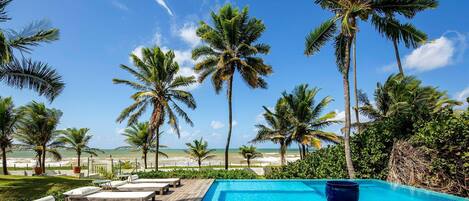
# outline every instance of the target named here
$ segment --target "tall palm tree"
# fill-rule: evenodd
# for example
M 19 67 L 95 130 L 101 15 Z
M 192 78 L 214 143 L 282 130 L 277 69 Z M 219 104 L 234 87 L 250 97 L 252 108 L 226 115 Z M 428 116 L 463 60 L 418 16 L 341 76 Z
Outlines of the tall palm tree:
M 60 159 L 61 155 L 56 148 L 61 147 L 63 143 L 56 140 L 60 134 L 56 130 L 56 128 L 59 123 L 62 113 L 60 110 L 47 108 L 43 103 L 38 103 L 33 101 L 33 102 L 19 108 L 22 115 L 17 130 L 16 139 L 28 146 L 36 152 L 39 166 L 42 168 L 43 173 L 45 173 L 45 165 L 46 153 L 51 153 L 55 159 Z
M 293 140 L 290 135 L 291 131 L 290 121 L 288 119 L 288 108 L 284 98 L 280 98 L 277 102 L 275 107 L 273 111 L 269 110 L 266 106 L 263 107 L 265 111 L 263 115 L 266 123 L 264 124 L 256 124 L 257 134 L 251 142 L 256 143 L 260 142 L 271 141 L 275 143 L 280 145 L 280 160 L 282 166 L 286 164 L 285 156 L 287 149 L 291 144 Z
M 81 163 L 81 157 L 82 153 L 87 153 L 93 156 L 97 156 L 98 151 L 99 152 L 104 153 L 103 151 L 98 149 L 89 147 L 88 145 L 93 135 L 89 134 L 89 129 L 87 128 L 68 128 L 57 132 L 62 135 L 57 139 L 57 140 L 65 145 L 67 149 L 69 149 L 75 151 L 77 155 L 77 166 L 80 167 Z
M 261 20 L 254 18 L 249 18 L 248 13 L 248 8 L 246 7 L 241 10 L 233 8 L 229 3 L 220 9 L 218 13 L 211 12 L 212 26 L 205 22 L 201 22 L 197 30 L 197 34 L 206 44 L 195 48 L 192 52 L 192 58 L 195 60 L 201 59 L 194 68 L 199 75 L 199 82 L 202 82 L 210 75 L 216 94 L 222 90 L 224 84 L 226 84 L 228 100 L 228 131 L 227 140 L 225 148 L 225 169 L 228 169 L 228 157 L 232 131 L 232 105 L 233 83 L 236 72 L 239 72 L 242 79 L 250 88 L 266 88 L 268 84 L 264 81 L 263 77 L 272 73 L 272 68 L 268 65 L 264 63 L 263 59 L 257 56 L 259 54 L 266 54 L 270 51 L 270 46 L 266 44 L 256 42 L 264 31 L 265 27 Z
M 147 156 L 149 152 L 154 152 L 156 144 L 156 135 L 153 135 L 150 133 L 148 128 L 149 126 L 148 122 L 138 122 L 126 128 L 122 134 L 126 137 L 125 141 L 131 146 L 118 147 L 121 149 L 125 148 L 128 149 L 132 149 L 136 151 L 142 151 L 142 158 L 144 161 L 144 166 L 147 170 Z M 159 150 L 159 155 L 166 157 L 169 156 Z M 159 149 L 165 147 L 164 145 L 159 145 Z M 162 132 L 158 135 L 161 136 Z
M 418 12 L 432 6 L 436 0 L 395 0 L 391 1 L 373 0 L 315 0 L 315 3 L 334 14 L 334 16 L 309 33 L 306 37 L 305 48 L 305 55 L 312 55 L 317 53 L 324 44 L 329 40 L 335 38 L 335 47 L 336 61 L 338 68 L 342 75 L 344 92 L 345 126 L 344 133 L 346 164 L 350 179 L 355 177 L 355 173 L 351 158 L 349 141 L 350 135 L 351 120 L 350 113 L 350 89 L 349 84 L 350 56 L 352 43 L 358 30 L 357 21 L 362 20 L 366 21 L 371 16 L 375 18 L 385 16 L 393 16 L 397 14 L 406 17 L 412 17 Z M 338 26 L 341 29 L 338 31 Z
M 321 141 L 326 141 L 336 143 L 340 142 L 341 138 L 334 133 L 321 130 L 332 124 L 339 122 L 333 119 L 337 116 L 334 111 L 322 115 L 322 113 L 329 103 L 334 100 L 328 96 L 316 103 L 315 99 L 317 94 L 321 90 L 318 88 L 311 88 L 306 84 L 296 86 L 292 93 L 283 92 L 282 95 L 288 107 L 288 116 L 291 126 L 292 126 L 291 137 L 299 143 L 300 147 L 300 155 L 303 159 L 306 155 L 306 146 L 312 146 L 318 149 L 321 148 Z
M 195 140 L 191 143 L 186 143 L 186 145 L 188 149 L 184 151 L 192 158 L 192 159 L 197 161 L 199 168 L 201 168 L 202 161 L 213 158 L 216 156 L 212 153 L 216 151 L 213 149 L 208 149 L 208 143 L 201 138 L 200 140 Z
M 59 30 L 54 28 L 49 28 L 45 21 L 38 21 L 30 24 L 20 31 L 17 31 L 0 28 L 0 81 L 3 81 L 7 85 L 18 88 L 28 88 L 33 90 L 46 97 L 51 101 L 58 95 L 60 94 L 64 87 L 64 84 L 60 75 L 46 63 L 34 61 L 30 59 L 24 58 L 23 53 L 31 53 L 33 47 L 40 45 L 42 43 L 48 43 L 59 39 Z M 0 0 L 0 22 L 5 22 L 12 19 L 7 16 L 6 8 L 11 1 L 12 0 Z M 19 51 L 22 55 L 19 60 L 15 55 L 14 50 Z
M 239 153 L 246 159 L 248 166 L 248 168 L 250 168 L 251 162 L 251 160 L 262 156 L 262 154 L 255 149 L 257 148 L 252 145 L 249 146 L 245 145 L 244 145 L 239 148 L 240 152 Z
M 131 97 L 135 102 L 123 110 L 117 119 L 117 123 L 128 119 L 129 126 L 137 122 L 139 117 L 143 115 L 149 106 L 152 110 L 148 129 L 152 136 L 155 136 L 156 145 L 155 146 L 155 152 L 159 154 L 159 127 L 163 124 L 165 119 L 168 119 L 168 123 L 179 137 L 180 135 L 178 120 L 177 116 L 180 116 L 187 123 L 193 127 L 193 123 L 187 114 L 177 103 L 179 101 L 191 109 L 196 109 L 196 103 L 191 93 L 183 88 L 196 82 L 195 77 L 178 75 L 179 70 L 179 66 L 174 59 L 175 56 L 173 51 L 164 52 L 158 47 L 151 48 L 142 48 L 142 59 L 135 54 L 131 54 L 134 67 L 130 67 L 126 65 L 119 66 L 135 77 L 136 81 L 120 79 L 113 79 L 113 83 L 118 84 L 126 84 L 137 91 Z M 155 154 L 155 170 L 158 170 L 158 154 Z
M 11 97 L 5 97 L 7 98 L 0 97 L 0 147 L 2 154 L 2 160 L 3 174 L 8 176 L 7 163 L 7 157 L 6 155 L 7 149 L 11 147 L 13 142 L 13 135 L 16 129 L 17 124 L 19 117 L 20 119 L 20 115 L 14 107 L 13 101 Z

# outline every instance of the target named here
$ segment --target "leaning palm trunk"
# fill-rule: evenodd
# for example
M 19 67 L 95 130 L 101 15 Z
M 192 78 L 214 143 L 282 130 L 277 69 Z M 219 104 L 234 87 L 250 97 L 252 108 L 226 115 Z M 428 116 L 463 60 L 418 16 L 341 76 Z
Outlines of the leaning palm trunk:
M 6 156 L 7 158 L 6 153 L 6 148 L 4 147 L 1 148 L 2 153 L 2 157 L 3 173 L 4 175 L 8 175 L 7 163 Z
M 358 96 L 358 92 L 357 87 L 358 89 L 357 82 L 357 72 L 356 55 L 356 34 L 353 39 L 353 62 L 354 84 L 354 91 L 355 107 L 354 107 L 356 122 L 356 127 L 359 134 L 361 131 L 361 126 L 359 116 L 359 105 Z
M 397 40 L 395 39 L 393 39 L 393 44 L 395 52 L 396 59 L 400 74 L 404 75 L 403 67 L 402 66 L 399 53 Z
M 228 170 L 228 165 L 229 163 L 228 158 L 230 142 L 231 138 L 232 130 L 232 87 L 234 74 L 233 73 L 229 80 L 228 87 L 228 98 L 229 116 L 229 128 L 228 132 L 227 141 L 225 149 L 225 170 Z
M 345 121 L 344 142 L 344 146 L 346 162 L 347 169 L 349 176 L 350 180 L 351 179 L 355 178 L 355 173 L 351 157 L 350 140 L 351 121 L 350 106 L 350 94 L 349 79 L 350 57 L 350 44 L 351 42 L 349 38 L 346 43 L 345 58 L 344 68 L 342 73 L 343 77 L 344 96 L 345 110 Z

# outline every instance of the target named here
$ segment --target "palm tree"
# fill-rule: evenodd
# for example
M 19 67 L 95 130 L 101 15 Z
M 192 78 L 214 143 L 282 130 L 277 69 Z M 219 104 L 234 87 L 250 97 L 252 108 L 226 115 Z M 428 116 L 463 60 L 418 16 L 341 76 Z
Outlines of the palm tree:
M 40 45 L 42 43 L 48 43 L 59 39 L 59 30 L 54 28 L 49 28 L 44 20 L 27 25 L 23 30 L 19 31 L 10 30 L 2 28 L 0 31 L 0 81 L 3 81 L 7 85 L 18 88 L 27 88 L 32 89 L 39 93 L 39 95 L 43 95 L 51 101 L 58 95 L 60 94 L 64 87 L 64 84 L 60 75 L 46 63 L 34 61 L 23 57 L 23 53 L 31 53 L 33 47 Z M 0 0 L 0 22 L 5 22 L 11 20 L 8 16 L 6 10 L 7 5 L 12 1 L 10 0 Z M 19 59 L 15 57 L 14 50 L 21 52 L 22 57 Z
M 126 141 L 130 146 L 119 147 L 119 149 L 132 149 L 136 151 L 141 151 L 145 169 L 147 169 L 147 156 L 149 152 L 153 152 L 156 145 L 156 136 L 151 134 L 150 133 L 148 128 L 149 126 L 148 122 L 138 122 L 126 128 L 122 134 L 126 137 Z M 169 156 L 159 150 L 159 155 L 166 157 Z M 159 145 L 159 149 L 165 147 L 164 145 Z M 161 137 L 162 132 L 158 133 Z
M 251 160 L 262 156 L 262 154 L 255 149 L 257 148 L 252 145 L 249 146 L 245 145 L 244 145 L 239 148 L 240 152 L 239 153 L 246 159 L 248 166 L 248 168 L 250 168 Z
M 257 56 L 259 54 L 267 54 L 270 49 L 269 45 L 262 43 L 256 43 L 265 29 L 265 27 L 261 20 L 254 18 L 249 18 L 248 13 L 248 8 L 246 7 L 241 10 L 233 8 L 229 3 L 220 9 L 218 13 L 211 12 L 211 16 L 213 23 L 213 27 L 202 21 L 197 30 L 197 34 L 206 44 L 196 48 L 192 52 L 192 58 L 195 60 L 201 59 L 194 68 L 199 75 L 199 82 L 203 82 L 209 75 L 212 75 L 212 83 L 217 94 L 222 90 L 224 83 L 227 87 L 229 122 L 227 140 L 225 148 L 225 169 L 228 169 L 228 157 L 232 131 L 232 105 L 233 83 L 236 72 L 239 72 L 241 77 L 247 84 L 250 88 L 266 88 L 268 84 L 264 81 L 263 77 L 272 73 L 272 68 L 268 65 L 264 63 L 263 59 Z
M 335 111 L 322 115 L 322 113 L 329 103 L 334 100 L 328 96 L 322 99 L 316 104 L 315 98 L 320 89 L 318 88 L 311 88 L 306 84 L 296 86 L 292 93 L 283 92 L 282 95 L 288 107 L 288 116 L 291 126 L 292 126 L 291 137 L 299 143 L 300 147 L 300 154 L 301 158 L 305 157 L 307 152 L 306 149 L 307 146 L 312 146 L 318 149 L 321 148 L 321 141 L 326 141 L 334 143 L 340 142 L 341 138 L 334 133 L 321 130 L 330 125 L 339 122 L 335 119 L 336 115 Z
M 208 143 L 201 138 L 200 140 L 193 140 L 193 143 L 186 143 L 186 145 L 188 149 L 184 151 L 192 158 L 192 159 L 197 161 L 200 170 L 202 162 L 202 161 L 213 158 L 216 156 L 212 153 L 216 151 L 213 149 L 208 149 Z
M 12 136 L 15 132 L 18 120 L 20 118 L 20 114 L 15 110 L 13 102 L 11 97 L 5 97 L 7 98 L 0 97 L 0 148 L 2 152 L 2 160 L 3 174 L 8 176 L 7 163 L 6 155 L 7 149 L 11 147 L 13 142 Z
M 92 137 L 93 136 L 89 134 L 89 129 L 87 128 L 66 128 L 68 129 L 58 131 L 59 134 L 63 134 L 56 140 L 66 145 L 66 148 L 75 151 L 77 155 L 77 167 L 81 167 L 81 159 L 80 161 L 82 152 L 83 153 L 87 153 L 93 156 L 98 156 L 97 152 L 99 152 L 104 153 L 104 152 L 98 149 L 89 147 L 88 144 Z
M 155 152 L 159 154 L 159 128 L 167 117 L 168 123 L 179 137 L 180 135 L 178 120 L 177 116 L 183 118 L 185 122 L 193 127 L 193 123 L 187 114 L 177 103 L 178 101 L 184 104 L 191 109 L 196 109 L 196 103 L 191 93 L 183 88 L 196 82 L 194 75 L 187 77 L 178 74 L 179 70 L 179 65 L 174 60 L 175 55 L 173 51 L 164 52 L 158 47 L 152 48 L 142 48 L 142 59 L 134 54 L 130 54 L 133 61 L 134 67 L 130 67 L 126 65 L 121 65 L 120 67 L 130 73 L 138 81 L 133 81 L 121 79 L 113 79 L 113 83 L 118 84 L 124 84 L 129 86 L 137 91 L 131 97 L 135 102 L 123 110 L 117 119 L 117 123 L 128 119 L 129 126 L 137 122 L 139 117 L 143 115 L 148 107 L 152 107 L 151 116 L 149 122 L 149 133 L 154 136 L 156 141 Z M 155 154 L 155 169 L 158 170 L 158 154 Z
M 349 144 L 351 122 L 350 111 L 350 91 L 349 82 L 350 60 L 351 47 L 358 30 L 357 21 L 361 19 L 365 21 L 371 16 L 374 18 L 382 16 L 393 16 L 397 14 L 407 17 L 412 17 L 418 12 L 432 6 L 436 2 L 433 0 L 407 0 L 385 1 L 374 0 L 370 1 L 366 0 L 316 0 L 315 3 L 327 10 L 332 12 L 334 16 L 309 33 L 306 38 L 305 49 L 305 55 L 311 55 L 316 54 L 326 42 L 334 37 L 335 39 L 335 47 L 336 61 L 338 68 L 342 75 L 344 91 L 345 127 L 344 128 L 344 147 L 346 159 L 346 164 L 348 172 L 350 178 L 355 178 L 355 173 L 350 152 L 350 142 Z M 340 29 L 336 35 L 338 25 Z M 399 26 L 396 28 L 403 28 Z
M 42 169 L 43 173 L 45 173 L 45 167 L 46 152 L 51 153 L 54 158 L 60 160 L 61 156 L 56 148 L 61 147 L 63 143 L 56 140 L 60 134 L 56 130 L 56 128 L 62 115 L 61 110 L 47 108 L 44 104 L 33 101 L 33 102 L 19 108 L 22 115 L 22 117 L 19 122 L 16 139 L 28 146 L 36 152 L 38 160 L 38 164 Z
M 290 123 L 288 119 L 288 108 L 285 99 L 280 98 L 277 102 L 275 107 L 273 111 L 269 110 L 266 106 L 263 107 L 265 111 L 263 115 L 266 123 L 264 124 L 256 124 L 257 134 L 251 142 L 256 143 L 260 142 L 271 141 L 275 143 L 280 145 L 280 160 L 282 166 L 286 164 L 285 156 L 287 149 L 293 141 L 290 134 L 291 132 L 291 128 Z

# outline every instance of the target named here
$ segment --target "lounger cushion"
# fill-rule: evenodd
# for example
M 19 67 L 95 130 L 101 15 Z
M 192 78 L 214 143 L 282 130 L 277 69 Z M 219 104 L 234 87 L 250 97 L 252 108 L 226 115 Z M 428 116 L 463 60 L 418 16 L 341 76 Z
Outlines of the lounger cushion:
M 101 187 L 108 187 L 106 186 L 111 185 L 110 187 L 113 188 L 117 188 L 115 187 L 121 186 L 128 183 L 126 182 L 128 181 L 110 181 L 112 182 L 100 184 Z
M 139 179 L 138 175 L 132 175 L 128 177 L 128 181 L 129 183 L 135 180 Z
M 99 187 L 89 186 L 87 187 L 82 187 L 70 190 L 62 194 L 72 197 L 80 197 L 92 194 L 100 191 L 101 189 Z
M 33 200 L 36 201 L 55 201 L 55 198 L 52 196 L 46 196 L 48 197 L 44 197 L 39 199 Z

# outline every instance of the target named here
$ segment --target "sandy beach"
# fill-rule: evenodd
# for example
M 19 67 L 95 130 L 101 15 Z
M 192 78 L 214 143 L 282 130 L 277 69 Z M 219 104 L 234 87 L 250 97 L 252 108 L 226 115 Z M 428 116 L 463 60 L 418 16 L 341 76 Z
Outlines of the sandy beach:
M 108 164 L 111 160 L 115 162 L 120 161 L 124 162 L 127 161 L 135 162 L 137 160 L 139 164 L 143 164 L 143 160 L 140 152 L 136 152 L 127 150 L 104 149 L 104 153 L 100 153 L 96 158 L 85 154 L 81 158 L 83 166 L 87 164 L 89 160 L 96 164 Z M 167 154 L 168 158 L 160 156 L 159 165 L 162 166 L 195 166 L 196 162 L 190 159 L 183 149 L 163 149 L 163 152 Z M 33 151 L 13 151 L 8 154 L 7 158 L 9 167 L 33 167 L 36 163 Z M 280 165 L 280 157 L 277 149 L 259 149 L 258 151 L 262 153 L 262 157 L 251 160 L 253 165 L 259 165 L 263 166 L 268 165 Z M 76 164 L 76 155 L 74 152 L 67 150 L 61 150 L 62 160 L 57 161 L 47 156 L 47 165 L 51 167 L 68 166 Z M 216 149 L 214 158 L 203 162 L 203 165 L 223 165 L 223 161 L 224 150 L 220 149 Z M 246 165 L 245 161 L 239 153 L 237 149 L 232 149 L 229 156 L 231 166 L 232 165 Z M 299 156 L 297 150 L 288 150 L 286 157 L 287 161 L 293 161 L 299 159 Z M 154 154 L 148 154 L 148 166 L 154 166 Z

